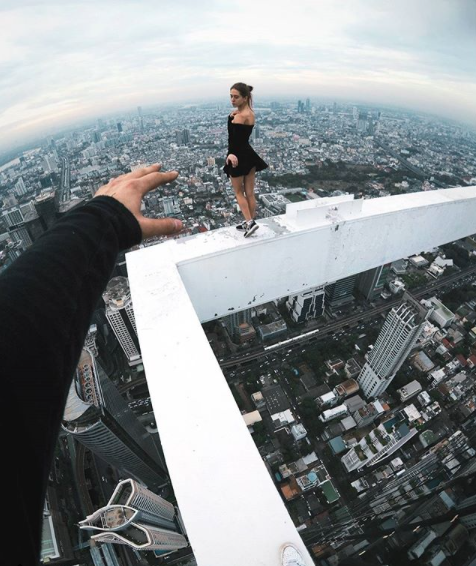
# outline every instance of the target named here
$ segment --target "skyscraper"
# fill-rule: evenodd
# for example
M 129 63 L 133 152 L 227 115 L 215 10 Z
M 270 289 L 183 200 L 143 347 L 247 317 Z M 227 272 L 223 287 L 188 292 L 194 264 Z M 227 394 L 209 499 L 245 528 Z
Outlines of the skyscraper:
M 367 116 L 367 112 L 359 112 L 359 115 L 357 123 L 357 130 L 362 133 L 363 133 L 367 132 L 368 126 Z
M 356 286 L 359 292 L 369 301 L 375 300 L 382 291 L 386 282 L 390 267 L 390 263 L 385 265 L 363 272 L 358 276 Z
M 359 384 L 365 396 L 370 397 L 377 397 L 383 393 L 393 379 L 396 373 L 410 353 L 413 347 L 424 328 L 424 324 L 433 310 L 427 310 L 406 292 L 403 297 L 403 301 L 398 307 L 394 307 L 388 315 L 381 331 L 373 348 L 368 356 L 365 364 L 358 378 Z
M 151 435 L 145 430 L 115 386 L 107 376 L 90 351 L 85 348 L 82 352 L 68 396 L 62 424 L 64 430 L 106 462 L 130 476 L 153 488 L 159 487 L 165 483 L 167 474 L 161 455 Z
M 355 285 L 357 275 L 350 276 L 325 286 L 326 298 L 326 306 L 330 311 L 334 311 L 347 304 L 351 303 L 354 299 L 353 292 Z
M 45 155 L 43 163 L 43 168 L 46 174 L 53 171 L 57 171 L 58 167 L 58 164 L 56 159 L 54 155 Z
M 50 191 L 45 191 L 35 198 L 34 203 L 35 208 L 42 224 L 45 230 L 49 229 L 54 223 L 56 219 L 55 196 L 54 190 L 48 190 Z
M 233 338 L 239 338 L 239 328 L 240 324 L 246 323 L 251 325 L 252 313 L 252 309 L 246 309 L 235 313 L 231 315 L 222 319 L 228 331 L 228 334 Z
M 24 182 L 22 177 L 19 177 L 14 189 L 15 193 L 19 196 L 21 196 L 29 192 L 29 190 L 26 186 Z
M 142 362 L 140 351 L 132 303 L 128 281 L 126 277 L 115 277 L 109 281 L 103 296 L 106 306 L 106 317 L 128 360 L 130 366 L 134 366 Z
M 108 504 L 83 520 L 79 522 L 80 528 L 101 532 L 90 537 L 95 541 L 128 545 L 137 550 L 155 550 L 157 554 L 163 555 L 175 550 L 189 546 L 187 540 L 180 532 L 175 516 L 175 510 L 173 505 L 130 478 L 118 484 Z
M 2 217 L 8 229 L 9 228 L 13 228 L 24 223 L 25 218 L 22 211 L 19 207 L 12 207 L 12 208 L 2 211 Z
M 320 317 L 324 314 L 325 298 L 325 288 L 321 286 L 300 294 L 289 296 L 286 305 L 294 321 L 299 323 L 311 319 Z

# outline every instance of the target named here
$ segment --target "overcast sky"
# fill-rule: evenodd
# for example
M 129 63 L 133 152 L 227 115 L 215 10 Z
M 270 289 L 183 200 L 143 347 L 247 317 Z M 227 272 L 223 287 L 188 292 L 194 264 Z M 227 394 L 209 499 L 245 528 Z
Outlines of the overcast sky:
M 0 151 L 24 141 L 27 136 L 47 133 L 52 129 L 83 118 L 150 104 L 182 101 L 194 103 L 227 98 L 230 85 L 238 80 L 254 85 L 256 99 L 282 96 L 317 97 L 393 105 L 423 110 L 476 125 L 476 0 L 238 0 L 77 0 L 0 0 Z

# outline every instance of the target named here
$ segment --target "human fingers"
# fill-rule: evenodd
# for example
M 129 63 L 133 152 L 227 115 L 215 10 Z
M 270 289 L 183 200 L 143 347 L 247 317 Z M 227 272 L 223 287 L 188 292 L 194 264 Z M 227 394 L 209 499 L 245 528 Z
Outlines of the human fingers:
M 156 236 L 169 235 L 178 233 L 183 229 L 183 225 L 181 221 L 173 218 L 157 219 L 152 219 L 141 216 L 136 218 L 137 219 L 141 228 L 144 239 Z
M 124 175 L 124 179 L 133 179 L 140 178 L 151 173 L 160 171 L 161 167 L 161 164 L 155 163 L 155 164 L 139 169 L 138 169 L 133 172 Z
M 171 171 L 165 173 L 151 172 L 133 181 L 139 190 L 142 196 L 159 186 L 169 183 L 175 180 L 178 176 L 178 171 Z
M 148 174 L 152 172 L 158 172 L 161 168 L 161 164 L 156 163 L 156 164 L 138 169 L 132 172 L 123 174 L 116 177 L 110 179 L 107 185 L 116 185 L 121 182 L 134 179 L 139 178 Z

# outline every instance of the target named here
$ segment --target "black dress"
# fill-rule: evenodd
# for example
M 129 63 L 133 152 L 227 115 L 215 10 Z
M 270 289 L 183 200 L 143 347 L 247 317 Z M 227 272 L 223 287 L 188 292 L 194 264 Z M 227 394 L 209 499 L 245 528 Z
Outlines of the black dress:
M 233 116 L 229 115 L 228 120 L 228 151 L 227 155 L 232 154 L 238 158 L 238 163 L 237 167 L 233 167 L 231 163 L 225 164 L 223 171 L 230 177 L 237 177 L 247 175 L 254 166 L 257 172 L 268 168 L 268 164 L 258 156 L 249 143 L 249 138 L 252 132 L 253 125 L 242 124 L 233 122 Z

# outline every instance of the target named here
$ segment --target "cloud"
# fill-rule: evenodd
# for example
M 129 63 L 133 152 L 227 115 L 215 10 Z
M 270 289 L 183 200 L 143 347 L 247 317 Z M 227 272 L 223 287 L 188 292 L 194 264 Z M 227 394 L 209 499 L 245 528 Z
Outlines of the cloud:
M 288 0 L 242 0 L 238 3 L 206 0 L 198 5 L 191 1 L 159 2 L 151 0 L 24 1 L 20 3 L 3 0 L 0 11 L 0 130 L 5 144 L 36 123 L 36 129 L 75 118 L 153 101 L 197 100 L 209 97 L 227 97 L 227 88 L 238 79 L 255 85 L 257 97 L 305 92 L 310 95 L 365 100 L 423 108 L 476 123 L 476 111 L 471 100 L 475 90 L 476 30 L 476 2 L 460 0 L 401 0 L 392 3 L 379 0 L 301 0 L 291 5 Z

